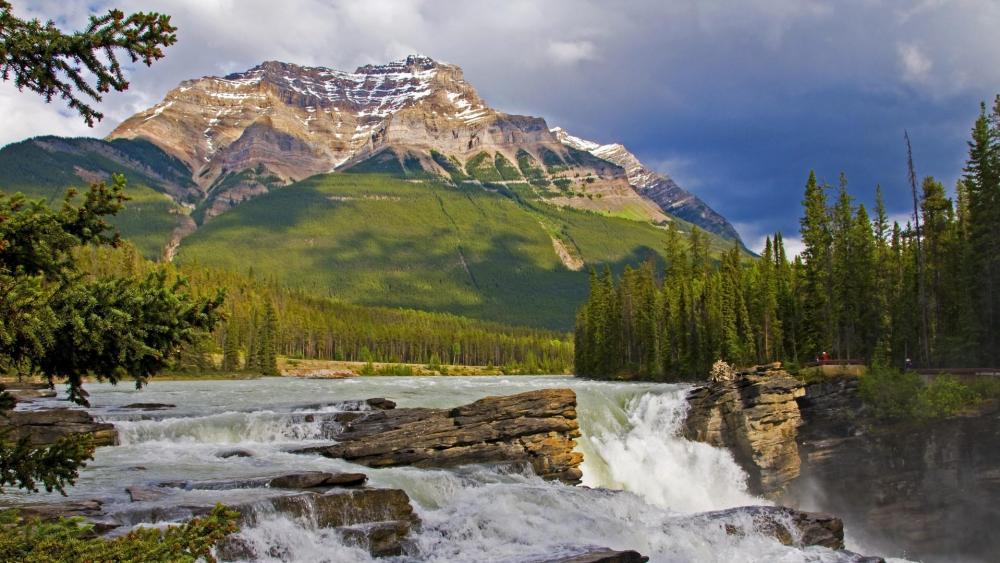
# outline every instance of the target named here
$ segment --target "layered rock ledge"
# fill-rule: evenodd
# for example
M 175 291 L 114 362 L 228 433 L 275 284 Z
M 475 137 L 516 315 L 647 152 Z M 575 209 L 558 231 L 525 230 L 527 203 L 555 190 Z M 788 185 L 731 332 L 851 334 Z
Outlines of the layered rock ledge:
M 63 437 L 76 434 L 88 434 L 92 436 L 94 445 L 99 446 L 115 445 L 117 438 L 117 432 L 113 424 L 98 422 L 87 411 L 71 408 L 53 408 L 55 409 L 24 411 L 16 411 L 0 414 L 0 432 L 7 431 L 5 439 L 16 440 L 26 437 L 33 445 L 42 446 L 51 444 Z
M 451 467 L 468 464 L 509 463 L 526 463 L 541 477 L 577 484 L 583 476 L 579 466 L 583 458 L 581 453 L 573 451 L 580 433 L 576 410 L 576 395 L 571 389 L 547 389 L 500 397 L 488 397 L 467 405 L 451 409 L 407 408 L 352 413 L 351 420 L 341 419 L 342 429 L 331 436 L 338 444 L 300 449 L 297 453 L 315 453 L 334 458 L 340 458 L 371 467 L 410 465 L 418 467 Z
M 799 474 L 800 460 L 796 442 L 802 418 L 796 399 L 804 393 L 802 383 L 784 371 L 768 366 L 761 366 L 695 389 L 687 396 L 690 406 L 684 429 L 685 438 L 729 449 L 749 476 L 749 488 L 753 493 L 772 498 L 778 497 Z

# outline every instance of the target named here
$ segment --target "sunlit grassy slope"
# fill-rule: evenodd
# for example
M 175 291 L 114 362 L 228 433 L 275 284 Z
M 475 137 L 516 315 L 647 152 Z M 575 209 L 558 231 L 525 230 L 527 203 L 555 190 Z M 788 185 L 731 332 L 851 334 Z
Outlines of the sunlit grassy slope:
M 589 265 L 610 265 L 616 270 L 660 254 L 665 231 L 650 224 L 554 207 L 532 198 L 526 185 L 488 189 L 469 183 L 456 187 L 433 178 L 403 179 L 381 173 L 320 175 L 252 200 L 208 222 L 183 242 L 176 260 L 244 271 L 250 270 L 317 294 L 330 295 L 349 302 L 442 311 L 505 322 L 560 328 L 571 326 L 575 310 L 586 294 L 586 271 L 572 271 L 564 266 L 553 247 L 554 237 Z

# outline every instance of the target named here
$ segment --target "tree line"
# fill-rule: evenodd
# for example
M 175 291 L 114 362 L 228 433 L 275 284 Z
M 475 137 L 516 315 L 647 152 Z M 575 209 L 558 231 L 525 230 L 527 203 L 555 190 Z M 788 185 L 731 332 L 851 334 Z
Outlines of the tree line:
M 470 319 L 450 314 L 348 304 L 289 287 L 252 271 L 245 273 L 205 268 L 193 263 L 180 266 L 167 265 L 173 276 L 183 277 L 196 295 L 207 295 L 222 289 L 227 296 L 222 311 L 226 318 L 205 339 L 183 352 L 177 368 L 190 371 L 243 370 L 266 374 L 276 374 L 276 357 L 346 361 L 427 364 L 453 364 L 495 366 L 509 373 L 564 373 L 572 369 L 573 345 L 568 333 Z M 134 248 L 126 245 L 119 249 L 87 248 L 77 254 L 84 270 L 103 275 L 140 272 L 152 267 Z M 223 354 L 221 365 L 213 364 L 209 357 L 219 352 Z
M 591 272 L 589 297 L 577 313 L 574 362 L 576 374 L 597 377 L 628 377 L 663 380 L 704 377 L 717 358 L 740 366 L 779 360 L 794 364 L 812 361 L 822 354 L 887 366 L 963 367 L 1000 365 L 1000 95 L 989 112 L 984 103 L 973 128 L 967 164 L 951 199 L 942 183 L 930 176 L 918 182 L 911 155 L 908 165 L 914 212 L 904 224 L 889 221 L 881 187 L 876 186 L 874 213 L 854 201 L 843 173 L 836 187 L 820 183 L 811 172 L 805 185 L 800 231 L 804 251 L 790 259 L 780 233 L 768 237 L 760 259 L 746 259 L 736 246 L 717 260 L 710 259 L 704 235 L 695 230 L 685 242 L 673 226 L 666 233 L 664 270 L 652 263 L 626 269 L 619 280 L 609 271 Z

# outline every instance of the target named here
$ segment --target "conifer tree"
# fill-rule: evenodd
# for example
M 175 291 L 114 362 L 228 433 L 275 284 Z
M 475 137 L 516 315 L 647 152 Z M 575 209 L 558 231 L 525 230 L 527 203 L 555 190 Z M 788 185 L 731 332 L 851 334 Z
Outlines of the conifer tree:
M 266 305 L 264 319 L 262 327 L 263 333 L 260 346 L 260 370 L 263 375 L 272 376 L 280 375 L 277 364 L 277 342 L 279 337 L 276 312 L 272 303 L 269 300 Z
M 973 277 L 969 280 L 974 297 L 977 348 L 982 362 L 993 364 L 1000 363 L 1000 271 L 1000 129 L 1000 96 L 992 114 L 988 116 L 985 104 L 981 104 L 981 110 L 972 131 L 972 139 L 969 143 L 969 155 L 963 179 L 968 201 L 968 239 Z
M 814 172 L 810 172 L 807 182 L 803 201 L 804 215 L 800 220 L 803 248 L 802 313 L 802 353 L 812 357 L 830 348 L 832 341 L 831 327 L 833 320 L 831 308 L 831 295 L 832 235 L 825 188 L 817 183 Z
M 238 336 L 234 323 L 231 322 L 226 324 L 223 351 L 223 358 L 221 368 L 225 373 L 233 373 L 239 370 L 240 365 Z

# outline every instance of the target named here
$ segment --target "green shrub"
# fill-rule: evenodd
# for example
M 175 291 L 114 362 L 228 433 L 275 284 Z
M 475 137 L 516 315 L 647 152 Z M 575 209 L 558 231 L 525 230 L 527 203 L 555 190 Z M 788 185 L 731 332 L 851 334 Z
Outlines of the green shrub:
M 965 382 L 966 385 L 977 401 L 987 401 L 1000 399 L 1000 379 L 992 377 L 982 377 L 984 378 L 975 379 Z
M 558 178 L 552 181 L 560 190 L 564 191 L 568 191 L 572 184 L 572 180 L 565 178 Z
M 1000 398 L 1000 380 L 986 379 L 963 382 L 951 375 L 940 375 L 929 384 L 925 384 L 917 374 L 910 372 L 903 372 L 889 368 L 873 367 L 871 371 L 860 379 L 860 393 L 863 400 L 874 408 L 877 417 L 885 419 L 929 419 L 953 416 L 964 409 L 976 407 L 984 401 Z
M 916 373 L 883 368 L 873 368 L 870 372 L 860 379 L 860 393 L 863 400 L 874 408 L 876 416 L 880 418 L 891 419 L 909 418 L 915 416 L 920 402 L 920 395 L 925 385 Z
M 387 376 L 413 376 L 415 373 L 411 365 L 403 364 L 384 364 L 377 368 L 374 375 Z
M 964 408 L 975 405 L 978 401 L 973 392 L 969 387 L 952 376 L 943 375 L 936 378 L 921 391 L 916 416 L 923 418 L 936 418 L 954 415 Z
M 93 537 L 93 526 L 84 522 L 79 518 L 63 519 L 53 522 L 46 522 L 36 519 L 24 521 L 15 510 L 0 511 L 0 561 L 17 561 L 26 563 L 115 561 L 172 562 L 216 561 L 210 552 L 214 545 L 228 535 L 237 531 L 236 521 L 238 514 L 218 504 L 208 516 L 193 519 L 183 524 L 166 528 L 138 528 L 123 536 L 112 538 Z

